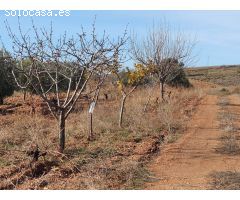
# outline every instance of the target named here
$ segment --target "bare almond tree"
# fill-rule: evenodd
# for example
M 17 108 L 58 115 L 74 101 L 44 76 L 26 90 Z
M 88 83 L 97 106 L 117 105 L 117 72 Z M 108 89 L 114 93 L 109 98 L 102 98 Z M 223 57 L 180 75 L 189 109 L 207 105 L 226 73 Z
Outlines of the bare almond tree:
M 182 69 L 184 67 L 188 64 L 193 61 L 194 56 L 192 55 L 195 44 L 194 40 L 186 35 L 179 31 L 172 31 L 167 23 L 162 23 L 157 27 L 153 26 L 147 33 L 145 37 L 139 41 L 136 35 L 133 36 L 131 42 L 131 51 L 132 55 L 136 62 L 147 66 L 152 69 L 152 74 L 156 75 L 158 79 L 160 88 L 160 98 L 164 101 L 165 83 L 175 78 Z
M 100 90 L 108 74 L 104 72 L 100 72 L 100 74 L 98 74 L 96 78 L 97 78 L 97 87 L 92 95 L 92 97 L 90 101 L 88 114 L 89 122 L 88 120 L 89 124 L 88 122 L 89 131 L 88 140 L 90 141 L 94 140 L 93 125 L 93 118 L 94 110 L 98 101 L 100 92 Z
M 68 37 L 66 33 L 59 37 L 55 36 L 52 26 L 49 31 L 45 28 L 38 28 L 33 24 L 31 29 L 32 35 L 28 32 L 24 34 L 19 22 L 19 37 L 11 30 L 10 26 L 6 23 L 9 35 L 13 45 L 14 59 L 17 65 L 13 70 L 13 75 L 18 86 L 23 89 L 31 86 L 47 105 L 52 114 L 57 120 L 59 124 L 59 151 L 63 152 L 65 148 L 65 122 L 70 113 L 71 113 L 79 98 L 84 95 L 91 94 L 98 90 L 104 80 L 106 75 L 109 74 L 114 64 L 114 57 L 121 52 L 121 48 L 125 42 L 125 34 L 120 38 L 115 41 L 110 40 L 108 36 L 104 33 L 100 38 L 95 31 L 95 22 L 92 27 L 92 31 L 88 34 L 83 29 L 74 37 Z M 101 76 L 93 89 L 87 91 L 86 89 L 91 80 L 96 75 Z M 30 61 L 27 67 L 22 64 L 27 58 Z M 25 77 L 24 81 L 17 80 L 20 74 Z M 65 87 L 63 92 L 61 87 Z

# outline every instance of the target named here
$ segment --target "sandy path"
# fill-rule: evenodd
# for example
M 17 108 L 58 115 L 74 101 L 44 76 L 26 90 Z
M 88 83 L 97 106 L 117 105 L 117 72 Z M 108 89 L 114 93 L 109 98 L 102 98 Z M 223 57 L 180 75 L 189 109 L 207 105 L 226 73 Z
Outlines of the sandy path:
M 214 150 L 219 146 L 220 142 L 219 138 L 221 137 L 222 133 L 219 128 L 218 115 L 220 107 L 217 103 L 219 97 L 210 95 L 208 95 L 203 99 L 191 121 L 189 121 L 186 133 L 176 142 L 165 146 L 158 157 L 153 162 L 149 164 L 149 169 L 157 180 L 146 184 L 146 189 L 210 189 L 209 180 L 210 182 L 209 174 L 215 171 L 221 171 L 236 170 L 240 168 L 240 160 L 239 156 L 229 156 L 218 153 Z M 239 97 L 233 95 L 228 97 L 232 101 L 230 105 L 234 106 L 234 112 L 240 113 L 240 107 L 236 106 L 237 102 L 239 102 Z

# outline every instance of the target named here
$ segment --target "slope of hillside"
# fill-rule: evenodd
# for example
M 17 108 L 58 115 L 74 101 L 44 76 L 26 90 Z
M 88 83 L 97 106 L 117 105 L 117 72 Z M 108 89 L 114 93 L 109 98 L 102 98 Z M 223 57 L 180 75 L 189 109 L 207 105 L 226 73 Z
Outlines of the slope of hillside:
M 205 81 L 217 84 L 224 86 L 235 86 L 240 85 L 240 66 L 238 65 L 234 66 L 232 66 L 206 67 L 190 68 L 186 69 L 187 76 L 191 79 Z

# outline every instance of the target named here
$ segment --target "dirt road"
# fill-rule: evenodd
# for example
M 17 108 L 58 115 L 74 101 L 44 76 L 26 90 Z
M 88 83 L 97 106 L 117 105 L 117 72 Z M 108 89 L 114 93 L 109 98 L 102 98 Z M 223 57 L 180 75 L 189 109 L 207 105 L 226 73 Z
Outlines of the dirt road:
M 219 97 L 215 95 L 208 95 L 203 99 L 191 121 L 189 121 L 187 130 L 177 142 L 170 144 L 166 144 L 160 153 L 160 154 L 153 162 L 149 164 L 149 169 L 154 175 L 155 181 L 152 181 L 146 184 L 146 189 L 211 189 L 211 179 L 209 175 L 214 172 L 239 170 L 240 166 L 240 157 L 231 155 L 222 154 L 216 151 L 220 144 L 220 139 L 222 135 L 222 131 L 219 127 L 219 113 L 221 108 L 218 104 Z M 240 113 L 239 97 L 235 95 L 230 95 L 228 98 L 230 102 L 229 106 L 236 114 Z

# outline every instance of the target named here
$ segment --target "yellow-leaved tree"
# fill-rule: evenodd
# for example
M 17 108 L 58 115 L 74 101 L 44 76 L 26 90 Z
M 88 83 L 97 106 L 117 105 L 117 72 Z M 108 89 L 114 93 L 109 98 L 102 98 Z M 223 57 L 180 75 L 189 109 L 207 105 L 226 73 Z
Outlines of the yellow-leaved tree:
M 131 70 L 127 68 L 126 70 L 120 71 L 117 69 L 113 71 L 113 74 L 117 77 L 117 81 L 118 89 L 121 94 L 121 101 L 119 113 L 119 119 L 118 124 L 121 129 L 122 127 L 123 119 L 123 115 L 124 113 L 126 100 L 128 96 L 130 96 L 139 85 L 143 83 L 144 78 L 149 74 L 150 70 L 150 68 L 141 64 L 135 64 L 134 67 L 135 68 Z

